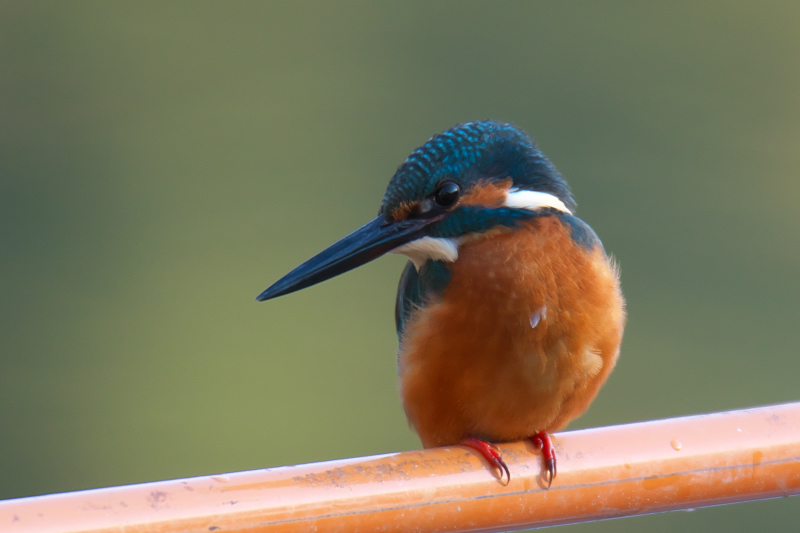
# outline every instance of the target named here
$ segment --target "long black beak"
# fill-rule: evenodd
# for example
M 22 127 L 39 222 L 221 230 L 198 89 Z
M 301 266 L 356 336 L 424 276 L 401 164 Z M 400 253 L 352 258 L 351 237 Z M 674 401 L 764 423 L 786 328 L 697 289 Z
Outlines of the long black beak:
M 379 216 L 335 243 L 293 270 L 260 294 L 255 300 L 263 301 L 303 289 L 348 271 L 375 259 L 388 252 L 423 235 L 424 228 L 437 219 L 410 219 L 393 223 L 387 222 L 384 217 Z

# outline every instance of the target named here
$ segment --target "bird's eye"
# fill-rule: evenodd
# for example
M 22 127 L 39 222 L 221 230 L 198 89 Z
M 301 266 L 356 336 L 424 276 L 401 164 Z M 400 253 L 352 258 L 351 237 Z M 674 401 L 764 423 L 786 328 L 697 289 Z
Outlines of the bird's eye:
M 458 198 L 460 190 L 458 185 L 453 182 L 447 182 L 442 185 L 439 188 L 435 193 L 434 198 L 435 202 L 440 206 L 447 207 L 453 204 Z

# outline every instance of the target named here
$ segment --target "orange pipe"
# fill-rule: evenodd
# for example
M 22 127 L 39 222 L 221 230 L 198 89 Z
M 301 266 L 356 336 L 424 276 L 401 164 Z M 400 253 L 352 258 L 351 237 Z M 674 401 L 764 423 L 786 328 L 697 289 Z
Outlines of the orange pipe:
M 475 451 L 460 446 L 237 473 L 0 501 L 0 530 L 7 533 L 88 532 L 158 533 L 172 531 L 357 532 L 380 531 L 493 531 L 545 526 L 800 494 L 800 402 L 776 406 L 555 434 L 559 472 L 550 490 L 543 489 L 539 456 L 529 443 L 517 442 L 499 446 L 513 475 L 510 484 L 503 487 Z

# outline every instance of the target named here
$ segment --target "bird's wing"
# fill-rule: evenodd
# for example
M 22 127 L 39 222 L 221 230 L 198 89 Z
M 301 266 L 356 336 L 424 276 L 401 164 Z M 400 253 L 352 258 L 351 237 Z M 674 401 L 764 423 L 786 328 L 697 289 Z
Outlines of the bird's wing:
M 450 268 L 446 262 L 433 260 L 428 260 L 418 271 L 411 261 L 407 263 L 400 280 L 397 294 L 395 312 L 396 325 L 398 336 L 401 340 L 405 327 L 413 312 L 425 305 L 428 300 L 438 297 L 445 289 L 451 277 Z
M 586 222 L 574 215 L 559 212 L 554 214 L 569 226 L 572 240 L 579 245 L 591 250 L 596 244 L 602 247 L 602 243 L 595 232 Z
M 415 307 L 419 307 L 422 303 L 423 295 L 420 278 L 416 268 L 412 262 L 408 261 L 402 274 L 399 283 L 396 299 L 395 313 L 396 329 L 399 338 L 402 338 L 405 325 Z

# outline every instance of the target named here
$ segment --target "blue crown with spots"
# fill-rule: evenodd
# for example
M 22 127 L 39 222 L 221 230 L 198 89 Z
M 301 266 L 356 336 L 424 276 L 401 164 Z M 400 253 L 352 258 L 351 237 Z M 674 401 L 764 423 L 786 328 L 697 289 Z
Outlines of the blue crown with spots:
M 404 201 L 417 200 L 433 194 L 438 184 L 445 178 L 455 181 L 465 190 L 477 179 L 512 179 L 514 187 L 549 193 L 560 199 L 573 212 L 575 204 L 568 186 L 554 166 L 539 150 L 530 136 L 512 124 L 492 121 L 475 121 L 461 124 L 433 136 L 424 144 L 412 152 L 390 180 L 381 205 L 381 215 L 390 212 Z

